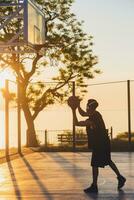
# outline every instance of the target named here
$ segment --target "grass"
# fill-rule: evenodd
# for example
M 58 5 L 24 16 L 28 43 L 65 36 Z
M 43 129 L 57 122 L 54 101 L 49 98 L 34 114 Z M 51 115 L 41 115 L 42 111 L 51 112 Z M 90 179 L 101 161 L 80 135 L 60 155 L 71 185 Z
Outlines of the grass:
M 116 139 L 118 138 L 111 140 L 111 151 L 116 152 L 127 152 L 131 150 L 133 153 L 134 151 L 134 141 L 132 140 L 131 144 L 131 148 L 128 142 L 128 140 L 122 139 Z M 40 146 L 40 147 L 39 151 L 54 152 L 69 152 L 74 151 L 74 150 L 71 144 L 66 144 L 68 143 L 61 145 L 57 146 L 51 145 L 48 145 L 46 148 L 44 145 Z M 76 145 L 76 147 L 75 151 L 82 152 L 92 151 L 89 148 L 88 150 L 87 144 L 83 145 Z

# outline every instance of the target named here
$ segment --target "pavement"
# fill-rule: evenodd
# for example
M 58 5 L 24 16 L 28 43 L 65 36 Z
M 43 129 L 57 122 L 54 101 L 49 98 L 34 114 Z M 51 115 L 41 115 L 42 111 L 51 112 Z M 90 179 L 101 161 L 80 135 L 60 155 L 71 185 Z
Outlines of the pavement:
M 82 153 L 76 152 L 77 153 L 69 152 L 36 152 L 30 154 L 18 157 L 16 159 L 0 164 L 0 200 L 66 200 L 134 200 L 134 153 L 112 153 L 112 158 L 115 162 L 123 175 L 127 178 L 127 182 L 122 191 L 117 191 L 117 181 L 116 177 L 114 173 L 108 166 L 103 169 L 100 169 L 98 184 L 99 183 L 99 195 L 88 195 L 83 192 L 83 189 L 87 187 L 92 182 L 91 171 L 90 163 L 91 153 L 86 152 Z

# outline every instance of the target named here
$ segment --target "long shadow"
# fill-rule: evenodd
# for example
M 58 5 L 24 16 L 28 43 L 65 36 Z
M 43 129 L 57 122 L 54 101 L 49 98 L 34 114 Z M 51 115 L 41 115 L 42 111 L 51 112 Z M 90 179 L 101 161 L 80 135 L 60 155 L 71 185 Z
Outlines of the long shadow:
M 19 153 L 17 152 L 13 153 L 9 153 L 9 154 L 6 158 L 6 155 L 5 155 L 1 157 L 0 158 L 0 164 L 7 162 L 7 157 L 9 158 L 10 156 L 10 160 L 14 160 L 19 158 L 22 154 L 25 155 L 34 153 L 33 149 L 31 152 L 27 152 Z
M 80 174 L 84 174 L 89 172 L 90 168 L 89 169 L 85 169 L 79 166 L 77 166 L 77 164 L 75 162 L 75 157 L 73 158 L 73 162 L 70 161 L 66 158 L 61 155 L 57 152 L 56 153 L 56 157 L 55 154 L 51 153 L 48 154 L 53 160 L 59 164 L 61 163 L 61 165 L 60 166 L 71 175 L 72 175 L 72 177 L 78 178 L 78 173 Z M 41 151 L 40 155 L 45 158 L 44 152 L 43 154 Z M 63 163 L 68 164 L 69 166 L 68 168 L 67 165 L 63 165 Z M 89 167 L 90 165 L 90 160 L 89 162 Z M 70 169 L 71 166 L 71 171 Z
M 60 165 L 65 171 L 69 173 L 69 175 L 73 175 L 71 176 L 77 179 L 78 179 L 78 175 L 79 173 L 83 174 L 86 172 L 84 171 L 88 172 L 90 170 L 86 170 L 79 166 L 77 166 L 75 162 L 75 158 L 73 158 L 73 163 L 66 158 L 61 155 L 60 155 L 57 151 L 55 156 L 53 153 L 49 153 L 48 155 L 56 162 L 59 164 L 61 163 L 61 165 Z M 123 190 L 120 190 L 116 195 L 118 200 L 127 200 L 127 195 L 128 195 L 130 194 L 126 194 Z M 97 194 L 99 195 L 93 194 L 87 194 L 87 196 L 89 196 L 91 200 L 99 200 L 99 198 L 100 198 L 102 194 Z M 63 163 L 65 163 L 69 164 L 69 168 L 64 165 Z M 40 152 L 41 156 L 45 158 L 45 157 L 44 153 L 41 153 Z M 73 169 L 74 170 L 70 170 L 70 165 Z M 90 166 L 90 163 L 89 164 Z
M 15 159 L 19 157 L 19 154 L 17 153 L 13 153 L 8 156 L 7 157 L 5 156 L 0 157 L 0 164 L 7 162 L 7 159 L 10 157 L 15 157 L 13 159 L 9 159 L 11 160 Z
M 90 150 L 89 152 L 85 152 L 84 153 L 86 153 L 86 155 L 84 154 L 83 153 L 83 152 L 79 152 L 76 153 L 80 155 L 83 157 L 90 158 L 91 157 L 91 153 L 92 153 Z
M 87 193 L 86 196 L 88 196 L 90 200 L 94 200 L 105 199 L 109 199 L 124 200 L 128 200 L 129 199 L 127 195 L 123 190 L 119 190 L 117 194 L 114 194 L 116 195 L 109 193 L 111 194 L 101 194 L 103 193 L 99 194 Z
M 12 181 L 14 188 L 16 196 L 16 197 L 18 200 L 22 200 L 21 193 L 21 192 L 17 183 L 17 178 L 16 180 L 15 173 L 13 167 L 11 163 L 10 157 L 6 157 L 8 167 Z
M 36 181 L 40 188 L 43 194 L 43 196 L 49 200 L 53 200 L 53 198 L 47 188 L 45 187 L 40 178 L 30 164 L 26 158 L 22 155 L 21 157 L 26 166 L 33 177 L 35 181 Z
M 85 194 L 91 199 L 89 200 L 99 200 L 99 195 L 97 194 L 87 194 L 89 193 Z
M 118 200 L 127 200 L 128 199 L 127 195 L 123 190 L 119 190 L 118 193 Z
M 81 179 L 86 176 L 87 178 L 87 175 L 90 181 L 90 174 L 89 176 L 90 172 L 89 174 L 90 168 L 90 161 L 89 164 L 89 169 L 84 169 L 84 168 L 77 165 L 76 159 L 75 159 L 77 155 L 75 153 L 74 156 L 72 159 L 72 162 L 70 161 L 66 158 L 61 155 L 57 152 L 56 153 L 56 154 L 51 153 L 47 154 L 54 160 L 54 162 L 58 163 L 63 170 L 69 174 L 69 176 L 70 176 L 75 180 L 78 182 L 82 180 Z M 44 156 L 44 160 L 46 158 L 44 154 L 45 153 L 40 152 L 40 154 L 43 158 Z M 82 187 L 84 187 L 83 185 Z

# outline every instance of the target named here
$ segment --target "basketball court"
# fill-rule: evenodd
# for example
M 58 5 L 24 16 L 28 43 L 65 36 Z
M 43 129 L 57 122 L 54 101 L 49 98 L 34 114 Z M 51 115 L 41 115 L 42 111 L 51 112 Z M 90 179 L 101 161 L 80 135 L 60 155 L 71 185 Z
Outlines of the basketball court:
M 88 195 L 83 192 L 83 189 L 87 187 L 92 181 L 91 176 L 91 170 L 90 163 L 91 153 L 75 153 L 69 152 L 65 153 L 61 152 L 50 153 L 40 152 L 36 152 L 18 158 L 7 162 L 0 165 L 0 199 L 4 200 L 15 199 L 33 200 L 37 199 L 44 200 L 77 200 L 116 200 L 134 200 L 134 192 L 133 188 L 134 184 L 134 153 L 112 153 L 112 157 L 121 171 L 127 179 L 126 184 L 121 192 L 117 191 L 117 181 L 115 176 L 112 170 L 108 167 L 100 170 L 99 183 L 99 195 Z
M 91 200 L 95 199 L 102 200 L 130 200 L 134 199 L 134 192 L 133 188 L 134 184 L 134 153 L 113 153 L 112 155 L 114 160 L 121 171 L 127 179 L 127 183 L 121 192 L 117 191 L 117 181 L 115 176 L 112 171 L 108 167 L 100 170 L 99 185 L 99 195 L 88 195 L 83 192 L 84 188 L 88 187 L 92 180 L 91 177 L 91 172 L 90 161 L 91 153 L 58 153 L 60 152 L 52 153 L 36 152 L 23 156 L 21 156 L 13 160 L 10 160 L 0 165 L 0 199 L 5 200 L 15 200 L 13 199 L 22 200 L 34 200 L 38 199 L 43 200 L 77 200 Z M 15 0 L 10 3 L 0 3 L 0 8 L 8 7 L 12 7 L 14 11 L 9 14 L 10 15 L 0 16 L 2 22 L 0 25 L 0 32 L 2 35 L 4 27 L 10 27 L 11 21 L 18 20 L 19 27 L 6 41 L 0 41 L 0 58 L 4 54 L 12 55 L 13 54 L 18 54 L 18 63 L 19 61 L 19 54 L 30 53 L 42 53 L 42 46 L 44 49 L 45 39 L 45 19 L 44 15 L 37 5 L 31 0 L 18 0 L 17 4 Z M 20 119 L 20 111 L 18 110 L 18 122 Z M 18 147 L 21 148 L 21 141 L 18 141 Z M 7 129 L 6 135 L 9 136 L 8 129 Z M 21 129 L 20 125 L 18 125 L 18 130 Z M 18 132 L 19 138 L 22 134 Z M 18 102 L 18 109 L 20 109 L 19 104 Z M 18 85 L 18 91 L 19 89 L 19 83 Z

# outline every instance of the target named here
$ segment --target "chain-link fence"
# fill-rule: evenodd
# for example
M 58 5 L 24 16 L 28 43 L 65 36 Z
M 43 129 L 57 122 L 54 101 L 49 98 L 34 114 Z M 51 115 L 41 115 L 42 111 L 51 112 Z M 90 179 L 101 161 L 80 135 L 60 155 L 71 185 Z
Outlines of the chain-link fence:
M 134 98 L 134 81 L 129 81 L 130 87 L 128 87 L 128 81 L 122 81 L 118 82 L 114 82 L 97 84 L 90 84 L 86 87 L 87 91 L 81 103 L 81 107 L 86 110 L 86 103 L 89 98 L 95 98 L 99 103 L 98 109 L 102 115 L 106 124 L 106 128 L 108 129 L 109 135 L 112 138 L 116 138 L 120 134 L 126 133 L 126 140 L 129 141 L 129 134 L 131 134 L 131 142 L 134 138 L 133 136 L 134 124 L 134 106 L 133 102 Z M 57 149 L 62 147 L 62 149 L 71 148 L 71 149 L 76 148 L 87 149 L 87 138 L 85 128 L 78 128 L 78 127 L 74 129 L 72 111 L 66 103 L 61 103 L 57 101 L 54 105 L 50 105 L 46 107 L 43 111 L 41 111 L 35 120 L 35 128 L 39 143 L 43 146 L 49 148 L 56 147 Z M 10 96 L 9 106 L 9 116 L 8 129 L 6 131 L 7 126 L 5 121 L 7 115 L 6 110 L 5 99 L 0 92 L 0 96 L 1 102 L 0 106 L 1 136 L 0 145 L 0 149 L 5 149 L 7 131 L 9 135 L 9 147 L 18 147 L 18 121 L 17 88 L 17 84 L 12 81 L 8 81 L 8 88 Z M 63 86 L 61 93 L 64 91 L 70 95 L 74 94 L 78 97 L 80 94 L 74 84 L 75 83 L 70 82 L 68 86 Z M 22 135 L 21 140 L 22 141 L 21 145 L 26 145 L 26 131 L 27 127 L 26 123 L 25 118 L 22 111 L 21 116 L 21 131 Z M 42 88 L 42 94 L 49 88 L 54 89 L 59 83 L 54 82 L 45 83 L 45 87 Z M 85 119 L 77 113 L 78 119 L 80 120 Z M 33 86 L 38 87 L 36 83 L 32 83 Z M 129 95 L 127 94 L 129 89 Z
M 100 84 L 93 84 L 88 86 L 88 92 L 85 99 L 92 98 L 94 98 L 98 100 L 99 104 L 100 104 L 98 109 L 102 114 L 104 118 L 106 125 L 107 128 L 111 127 L 112 125 L 113 129 L 113 136 L 116 137 L 119 133 L 130 132 L 132 133 L 134 129 L 133 116 L 134 109 L 133 105 L 134 95 L 134 81 L 118 81 L 120 82 L 115 82 Z
M 101 113 L 105 122 L 110 138 L 115 138 L 119 135 L 127 134 L 124 136 L 127 142 L 129 141 L 129 134 L 131 134 L 131 139 L 133 142 L 133 135 L 134 125 L 133 116 L 134 112 L 133 101 L 134 97 L 133 95 L 134 85 L 134 81 L 119 81 L 117 82 L 113 82 L 97 84 L 89 84 L 87 87 L 87 92 L 81 104 L 82 109 L 86 109 L 86 105 L 88 98 L 92 98 L 96 99 L 99 103 L 98 111 Z M 69 146 L 73 147 L 73 127 L 72 123 L 73 119 L 72 114 L 70 108 L 66 105 L 61 105 L 61 106 L 53 108 L 49 110 L 49 108 L 46 112 L 42 113 L 42 119 L 44 116 L 44 128 L 38 126 L 38 130 L 43 130 L 41 131 L 36 131 L 40 142 L 48 147 L 49 146 Z M 80 128 L 81 134 L 79 134 L 77 128 L 75 135 L 75 148 L 83 147 L 83 146 L 87 147 L 86 137 L 86 133 L 85 129 Z M 75 87 L 75 93 L 78 97 L 80 93 L 78 91 Z M 77 113 L 79 120 L 85 119 Z M 130 87 L 128 87 L 128 82 L 129 84 Z M 130 94 L 130 99 L 128 98 Z M 39 121 L 41 121 L 41 117 L 40 119 Z M 41 135 L 43 135 L 42 137 L 41 139 Z
M 66 100 L 63 103 L 62 100 L 62 96 L 60 99 L 57 95 L 55 103 L 51 105 L 49 105 L 41 111 L 35 120 L 35 127 L 38 140 L 40 144 L 46 144 L 47 142 L 47 146 L 58 146 L 59 142 L 58 141 L 58 134 L 65 134 L 65 132 L 69 130 L 70 131 L 72 135 L 72 120 L 73 122 L 72 114 L 71 110 L 65 102 Z M 65 97 L 63 98 L 67 99 L 68 97 L 68 95 L 72 95 L 72 92 L 73 84 L 71 81 L 69 84 L 64 86 L 60 89 L 58 90 L 58 94 L 55 95 L 65 94 Z M 63 84 L 62 82 L 46 82 L 44 83 L 44 87 L 42 88 L 41 95 L 46 91 L 49 89 L 53 89 Z M 38 83 L 32 83 L 32 87 L 37 87 L 38 85 Z M 39 96 L 38 96 L 39 98 L 41 97 Z M 61 99 L 61 101 L 58 100 Z M 47 140 L 46 138 L 47 136 Z
M 73 143 L 73 133 L 71 129 L 67 129 L 65 130 L 38 130 L 36 131 L 39 142 L 40 140 L 40 145 L 46 150 L 50 149 L 53 150 L 55 149 L 60 150 L 74 150 Z M 75 138 L 75 148 L 81 150 L 83 149 L 88 150 L 88 146 L 87 137 L 86 133 L 84 129 L 76 129 Z
M 113 134 L 114 138 L 117 134 L 124 132 L 128 130 L 128 106 L 127 87 L 127 82 L 123 81 L 125 82 L 116 82 L 112 83 L 96 84 L 88 85 L 87 90 L 87 94 L 86 94 L 83 102 L 82 103 L 83 108 L 85 106 L 88 99 L 91 98 L 95 99 L 98 101 L 99 105 L 98 110 L 102 115 L 106 124 L 107 129 L 108 128 L 113 127 Z

